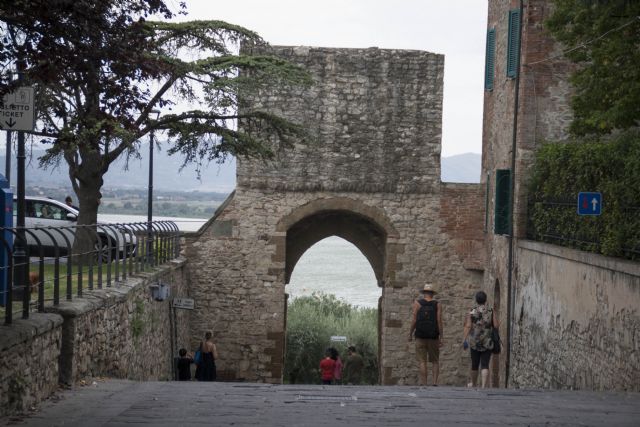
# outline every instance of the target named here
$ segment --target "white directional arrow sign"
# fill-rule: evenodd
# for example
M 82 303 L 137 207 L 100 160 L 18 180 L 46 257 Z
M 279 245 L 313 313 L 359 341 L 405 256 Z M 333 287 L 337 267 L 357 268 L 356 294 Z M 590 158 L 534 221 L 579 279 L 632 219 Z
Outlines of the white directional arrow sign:
M 0 129 L 4 130 L 21 131 L 33 131 L 35 121 L 34 106 L 34 91 L 32 87 L 20 87 L 14 92 L 9 93 L 4 96 L 0 105 Z
M 580 215 L 593 216 L 597 216 L 601 215 L 602 207 L 602 194 L 598 192 L 580 192 L 578 195 L 577 214 Z

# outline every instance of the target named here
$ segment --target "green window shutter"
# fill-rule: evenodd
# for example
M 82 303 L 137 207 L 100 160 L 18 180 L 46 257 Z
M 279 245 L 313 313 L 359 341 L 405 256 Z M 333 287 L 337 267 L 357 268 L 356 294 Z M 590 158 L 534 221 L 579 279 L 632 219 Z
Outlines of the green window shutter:
M 483 231 L 485 233 L 487 233 L 489 225 L 489 202 L 490 190 L 491 176 L 490 172 L 487 172 L 486 176 L 485 191 L 485 217 Z
M 510 229 L 511 215 L 510 191 L 511 185 L 511 169 L 496 170 L 495 212 L 494 233 L 497 234 L 509 234 Z
M 520 14 L 520 10 L 509 10 L 508 29 L 507 63 L 506 71 L 507 77 L 511 78 L 515 78 L 518 71 L 519 59 Z
M 494 77 L 495 63 L 495 29 L 493 28 L 487 31 L 486 48 L 485 76 L 485 90 L 492 90 L 493 88 Z

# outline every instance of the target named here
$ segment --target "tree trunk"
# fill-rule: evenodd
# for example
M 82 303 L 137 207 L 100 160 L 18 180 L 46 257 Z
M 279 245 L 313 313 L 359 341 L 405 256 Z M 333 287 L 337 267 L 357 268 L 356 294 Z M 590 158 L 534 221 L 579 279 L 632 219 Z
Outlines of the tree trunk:
M 73 247 L 73 254 L 75 259 L 79 261 L 81 256 L 83 264 L 87 264 L 89 256 L 93 256 L 93 252 L 97 241 L 96 228 L 98 207 L 100 203 L 101 194 L 100 190 L 103 183 L 102 162 L 100 153 L 95 152 L 83 156 L 82 162 L 77 166 L 76 173 L 76 181 L 74 187 L 78 198 L 79 214 L 77 222 L 78 227 Z

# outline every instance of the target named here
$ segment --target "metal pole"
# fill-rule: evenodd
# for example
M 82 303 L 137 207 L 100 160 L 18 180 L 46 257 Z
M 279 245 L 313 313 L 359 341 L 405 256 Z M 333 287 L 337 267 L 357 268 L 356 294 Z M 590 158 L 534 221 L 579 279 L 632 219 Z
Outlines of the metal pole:
M 6 148 L 5 171 L 5 177 L 10 187 L 11 178 L 10 180 L 11 168 L 11 147 L 12 131 L 7 129 L 6 134 Z
M 148 190 L 148 201 L 147 224 L 147 249 L 146 254 L 148 262 L 151 266 L 155 265 L 154 261 L 153 238 L 153 228 L 152 224 L 153 216 L 153 163 L 154 141 L 154 129 L 152 128 L 149 134 L 149 167 Z M 151 109 L 150 114 L 155 114 L 157 120 L 161 111 Z
M 25 200 L 25 143 L 24 132 L 18 130 L 17 169 L 17 214 L 16 223 L 17 231 L 21 238 L 16 239 L 14 252 L 16 273 L 14 277 L 14 296 L 16 299 L 21 298 L 23 301 L 23 318 L 28 318 L 28 313 L 30 293 L 28 275 L 28 269 L 27 265 L 28 261 L 27 255 L 23 243 L 25 239 L 25 234 L 24 230 L 26 205 Z
M 152 226 L 153 204 L 153 164 L 154 132 L 153 129 L 150 133 L 149 142 L 149 166 L 148 189 L 148 201 L 147 224 L 147 258 L 150 265 L 153 265 L 154 254 L 153 253 L 153 230 Z
M 513 339 L 513 330 L 515 303 L 515 294 L 513 282 L 514 250 L 515 194 L 515 189 L 517 150 L 518 117 L 519 111 L 519 94 L 521 65 L 520 61 L 524 4 L 522 0 L 519 1 L 519 30 L 516 59 L 517 61 L 515 83 L 513 127 L 512 134 L 511 171 L 510 194 L 510 210 L 509 233 L 508 260 L 507 270 L 508 274 L 507 279 L 507 342 L 506 355 L 505 378 L 505 388 L 509 388 L 510 382 L 511 358 Z
M 21 298 L 23 302 L 23 318 L 28 318 L 29 312 L 30 288 L 27 253 L 23 243 L 25 240 L 25 230 L 24 232 L 26 207 L 25 198 L 25 136 L 23 131 L 17 131 L 17 183 L 16 187 L 17 199 L 17 212 L 16 225 L 19 238 L 16 239 L 15 244 L 14 256 L 15 260 L 14 266 L 16 273 L 14 276 L 14 283 L 15 291 L 13 295 L 17 299 Z M 18 62 L 18 80 L 23 80 L 22 72 L 24 68 L 24 64 Z

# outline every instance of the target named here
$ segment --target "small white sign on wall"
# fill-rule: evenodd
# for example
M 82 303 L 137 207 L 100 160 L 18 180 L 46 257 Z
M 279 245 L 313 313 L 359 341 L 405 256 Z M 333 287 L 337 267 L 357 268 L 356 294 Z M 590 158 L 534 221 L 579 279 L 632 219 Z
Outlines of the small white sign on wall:
M 173 301 L 173 307 L 176 308 L 193 310 L 195 307 L 195 303 L 194 299 L 188 298 L 174 298 Z

